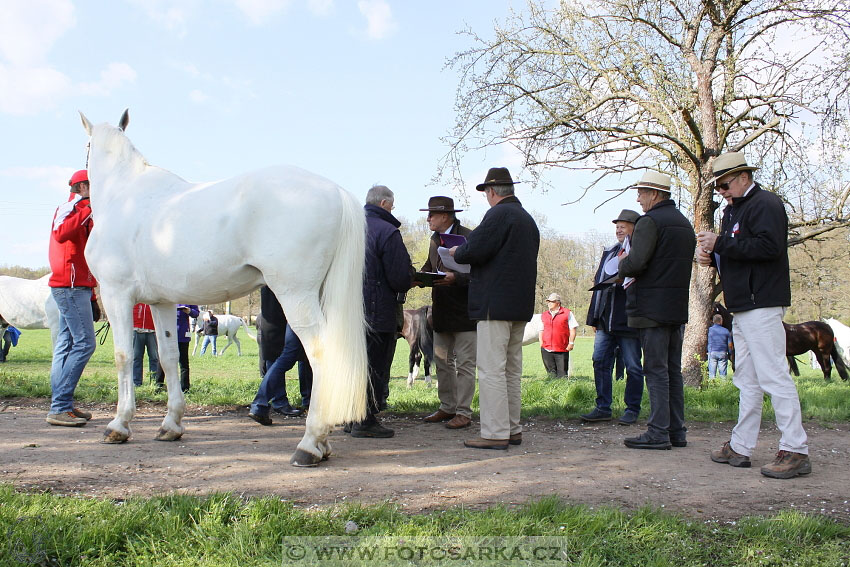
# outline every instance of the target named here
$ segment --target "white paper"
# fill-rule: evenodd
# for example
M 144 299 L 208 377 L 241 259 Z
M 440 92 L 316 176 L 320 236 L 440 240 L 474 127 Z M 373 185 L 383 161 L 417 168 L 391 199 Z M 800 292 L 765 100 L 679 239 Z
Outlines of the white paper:
M 635 277 L 625 277 L 623 283 L 623 288 L 628 288 L 635 281 Z M 630 250 L 630 237 L 626 236 L 623 243 L 623 249 L 627 255 Z
M 469 264 L 458 264 L 449 253 L 449 249 L 439 246 L 437 251 L 445 268 L 460 273 L 470 273 L 471 267 Z

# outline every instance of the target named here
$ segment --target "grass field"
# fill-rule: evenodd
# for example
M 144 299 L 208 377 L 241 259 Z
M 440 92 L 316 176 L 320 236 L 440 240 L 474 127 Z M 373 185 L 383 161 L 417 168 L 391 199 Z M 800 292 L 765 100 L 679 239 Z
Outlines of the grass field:
M 711 566 L 754 565 L 840 566 L 850 564 L 850 527 L 825 518 L 784 512 L 768 518 L 746 518 L 737 522 L 698 522 L 659 510 L 645 509 L 629 513 L 613 509 L 570 506 L 555 497 L 528 503 L 517 509 L 499 507 L 480 512 L 453 508 L 426 515 L 411 515 L 390 504 L 368 506 L 349 504 L 308 511 L 274 497 L 246 499 L 222 493 L 201 498 L 177 495 L 119 501 L 21 493 L 8 486 L 0 486 L 0 566 L 228 566 L 284 564 L 283 545 L 286 537 L 344 535 L 346 521 L 357 522 L 359 534 L 411 538 L 431 536 L 558 536 L 568 554 L 558 565 L 707 565 Z M 592 407 L 595 396 L 590 359 L 592 339 L 580 337 L 573 355 L 573 377 L 566 381 L 546 378 L 537 344 L 524 348 L 523 415 L 573 419 Z M 256 343 L 242 336 L 243 356 L 238 358 L 233 345 L 223 357 L 191 357 L 192 389 L 187 396 L 190 404 L 234 406 L 249 404 L 259 383 Z M 0 397 L 49 397 L 50 348 L 48 331 L 25 331 L 7 363 L 0 365 Z M 805 418 L 827 422 L 850 421 L 850 385 L 839 380 L 824 384 L 820 372 L 805 368 L 798 384 Z M 687 419 L 702 421 L 735 420 L 737 413 L 737 390 L 727 381 L 716 381 L 700 390 L 686 389 Z M 399 341 L 392 373 L 390 411 L 398 413 L 425 413 L 438 408 L 436 388 L 426 389 L 420 380 L 410 391 L 406 387 L 407 344 Z M 117 392 L 110 336 L 99 346 L 77 389 L 77 398 L 85 402 L 116 402 Z M 137 391 L 138 399 L 164 403 L 165 397 L 147 383 Z M 623 382 L 615 383 L 615 413 L 622 410 Z M 287 380 L 290 398 L 299 400 L 294 371 Z M 765 419 L 773 419 L 770 404 L 765 402 Z M 384 564 L 361 562 L 350 565 Z
M 547 378 L 537 344 L 524 347 L 523 392 L 523 416 L 541 416 L 553 418 L 575 418 L 594 407 L 595 396 L 591 359 L 592 338 L 579 338 L 572 354 L 573 376 L 568 380 Z M 203 405 L 249 405 L 259 383 L 257 364 L 257 345 L 242 332 L 241 337 L 243 356 L 238 357 L 233 344 L 222 357 L 190 356 L 192 388 L 188 395 L 188 403 Z M 8 361 L 0 366 L 0 397 L 49 397 L 50 339 L 47 330 L 28 330 L 23 333 L 18 346 L 12 349 Z M 850 385 L 837 378 L 825 383 L 820 372 L 801 364 L 802 375 L 797 381 L 804 418 L 826 422 L 850 420 Z M 738 390 L 728 380 L 713 380 L 701 389 L 686 388 L 686 419 L 698 421 L 728 421 L 737 419 Z M 426 389 L 421 378 L 411 390 L 406 387 L 408 349 L 405 340 L 399 340 L 391 373 L 390 411 L 398 413 L 423 413 L 435 410 L 439 405 L 436 388 Z M 76 392 L 77 400 L 114 403 L 118 398 L 110 333 L 103 345 L 98 346 L 84 373 Z M 165 402 L 165 394 L 156 392 L 147 379 L 145 385 L 137 390 L 137 400 Z M 624 381 L 614 384 L 614 415 L 623 410 Z M 300 401 L 294 369 L 288 374 L 287 387 L 291 401 Z M 766 419 L 774 418 L 770 402 L 766 399 L 764 413 Z M 648 411 L 648 398 L 644 393 L 644 417 Z M 477 412 L 478 402 L 476 393 L 472 409 Z M 219 350 L 225 344 L 220 339 Z

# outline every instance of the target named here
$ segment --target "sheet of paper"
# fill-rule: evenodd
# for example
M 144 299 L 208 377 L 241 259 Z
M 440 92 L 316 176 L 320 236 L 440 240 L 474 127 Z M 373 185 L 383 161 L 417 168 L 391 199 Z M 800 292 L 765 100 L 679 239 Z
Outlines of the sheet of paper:
M 445 268 L 460 273 L 469 273 L 472 267 L 468 264 L 458 264 L 449 253 L 449 249 L 441 246 L 438 249 L 438 253 Z
M 625 277 L 623 283 L 623 288 L 627 288 L 634 283 L 635 279 L 634 277 Z M 623 243 L 623 250 L 628 254 L 630 250 L 630 237 L 626 236 Z

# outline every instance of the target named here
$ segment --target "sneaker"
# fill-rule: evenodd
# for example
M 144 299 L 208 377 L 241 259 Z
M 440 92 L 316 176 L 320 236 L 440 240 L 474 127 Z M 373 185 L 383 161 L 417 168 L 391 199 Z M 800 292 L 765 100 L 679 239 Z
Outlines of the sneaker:
M 258 423 L 264 426 L 270 426 L 274 423 L 268 415 L 261 415 L 253 413 L 248 413 L 248 417 Z
M 612 415 L 610 411 L 606 412 L 598 408 L 596 408 L 588 413 L 580 416 L 581 420 L 589 422 L 609 421 L 612 419 Z
M 761 469 L 761 473 L 765 476 L 772 478 L 783 479 L 788 479 L 797 476 L 807 475 L 811 473 L 811 464 L 808 455 L 784 450 L 780 450 L 772 464 L 764 465 Z
M 734 467 L 750 468 L 751 464 L 749 457 L 738 453 L 731 449 L 730 442 L 727 441 L 719 450 L 712 451 L 711 456 L 711 460 L 718 463 L 728 464 Z
M 66 412 L 58 413 L 48 413 L 46 420 L 48 424 L 60 426 L 68 426 L 75 427 L 85 425 L 88 421 L 81 417 L 77 417 L 71 410 Z
M 619 419 L 618 423 L 621 425 L 625 425 L 627 426 L 632 425 L 636 423 L 638 418 L 638 413 L 632 410 L 627 409 L 622 415 Z
M 671 441 L 658 440 L 651 438 L 649 432 L 645 432 L 637 437 L 633 437 L 624 439 L 624 443 L 626 447 L 636 449 L 670 450 L 672 447 Z
M 75 407 L 75 408 L 72 409 L 72 412 L 76 417 L 84 419 L 87 421 L 91 419 L 92 418 L 92 414 L 88 412 L 79 409 Z

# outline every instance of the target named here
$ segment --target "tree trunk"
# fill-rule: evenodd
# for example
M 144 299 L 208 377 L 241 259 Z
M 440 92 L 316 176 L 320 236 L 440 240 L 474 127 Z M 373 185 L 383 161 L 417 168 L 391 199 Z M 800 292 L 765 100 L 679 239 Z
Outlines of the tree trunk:
M 715 272 L 714 268 L 704 268 L 695 264 L 692 275 L 689 303 L 689 322 L 686 327 L 683 346 L 682 363 L 683 378 L 686 385 L 697 387 L 701 385 L 703 377 L 701 364 L 706 359 L 707 333 L 713 310 L 713 303 L 715 294 L 714 279 Z

